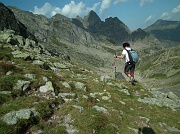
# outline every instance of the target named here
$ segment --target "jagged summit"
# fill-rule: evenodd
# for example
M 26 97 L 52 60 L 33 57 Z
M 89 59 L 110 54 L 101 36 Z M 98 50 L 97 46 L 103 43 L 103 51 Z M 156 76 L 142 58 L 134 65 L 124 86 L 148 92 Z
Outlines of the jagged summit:
M 84 21 L 93 22 L 100 22 L 101 20 L 97 14 L 96 13 L 96 12 L 92 11 L 94 10 L 91 10 L 88 15 L 84 17 Z
M 83 18 L 84 27 L 87 29 L 89 30 L 87 31 L 94 32 L 98 32 L 100 30 L 102 23 L 102 22 L 98 15 L 92 10 L 91 10 L 88 15 Z

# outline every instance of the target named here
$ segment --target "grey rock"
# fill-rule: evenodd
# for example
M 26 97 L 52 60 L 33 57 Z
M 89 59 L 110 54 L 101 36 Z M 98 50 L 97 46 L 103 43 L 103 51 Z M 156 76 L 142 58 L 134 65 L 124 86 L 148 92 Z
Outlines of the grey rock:
M 173 93 L 174 92 L 169 92 L 167 96 L 169 99 L 176 101 L 180 98 Z
M 101 112 L 105 114 L 109 114 L 108 110 L 103 107 L 100 107 L 96 105 L 97 106 L 93 106 L 92 108 L 99 112 Z
M 33 131 L 32 134 L 45 134 L 44 131 L 40 130 L 36 130 L 38 131 Z
M 168 130 L 170 130 L 172 132 L 180 133 L 180 129 L 173 127 L 169 127 Z
M 39 65 L 43 65 L 45 63 L 43 61 L 39 60 L 35 60 L 34 59 L 33 64 Z
M 118 91 L 125 93 L 126 95 L 130 95 L 129 91 L 126 89 L 119 89 Z
M 13 52 L 12 53 L 15 59 L 16 58 L 21 58 L 25 60 L 30 59 L 30 60 L 34 59 L 34 55 L 31 54 L 33 53 L 24 52 L 17 50 Z
M 76 94 L 74 93 L 59 93 L 58 96 L 64 98 L 68 96 L 69 97 L 75 97 Z
M 71 87 L 68 82 L 62 82 L 62 85 L 66 88 L 71 89 Z
M 80 82 L 75 82 L 75 88 L 78 89 L 82 90 L 86 92 L 86 85 L 84 83 Z
M 29 79 L 34 80 L 36 76 L 35 74 L 25 74 L 24 77 Z
M 101 76 L 100 79 L 101 81 L 107 83 L 105 82 L 110 82 L 111 80 L 110 76 L 106 75 L 105 76 Z
M 84 108 L 80 106 L 74 105 L 73 106 L 73 107 L 79 109 L 79 111 L 80 113 L 84 111 Z
M 51 81 L 48 81 L 48 83 L 47 81 L 45 85 L 40 87 L 39 90 L 40 92 L 45 93 L 49 91 L 55 92 L 54 91 L 54 89 Z
M 14 87 L 12 88 L 15 89 L 19 90 L 24 91 L 29 87 L 31 82 L 30 81 L 18 80 Z
M 33 109 L 22 109 L 18 111 L 13 111 L 9 113 L 8 113 L 2 117 L 2 120 L 8 124 L 9 125 L 15 125 L 16 124 L 18 119 L 27 119 L 27 120 L 31 118 L 31 117 L 35 117 L 37 114 L 35 110 Z
M 0 91 L 0 94 L 9 94 L 10 96 L 11 92 L 12 91 Z
M 14 73 L 12 71 L 8 71 L 6 74 L 6 75 L 10 75 Z

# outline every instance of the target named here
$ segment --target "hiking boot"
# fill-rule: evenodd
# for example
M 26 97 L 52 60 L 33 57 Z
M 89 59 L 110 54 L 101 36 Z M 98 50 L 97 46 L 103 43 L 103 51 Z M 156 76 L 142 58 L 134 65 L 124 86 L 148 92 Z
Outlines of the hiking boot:
M 130 82 L 132 85 L 136 85 L 135 84 L 134 81 L 135 83 L 134 77 L 130 77 Z

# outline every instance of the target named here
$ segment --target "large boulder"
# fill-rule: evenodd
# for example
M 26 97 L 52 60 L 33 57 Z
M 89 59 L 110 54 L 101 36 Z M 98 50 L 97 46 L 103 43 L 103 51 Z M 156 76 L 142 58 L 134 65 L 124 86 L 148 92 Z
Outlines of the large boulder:
M 1 118 L 1 119 L 9 125 L 15 125 L 17 123 L 18 119 L 24 119 L 29 120 L 31 118 L 36 116 L 37 114 L 35 110 L 33 109 L 22 109 L 18 111 L 13 111 L 9 113 L 8 113 Z

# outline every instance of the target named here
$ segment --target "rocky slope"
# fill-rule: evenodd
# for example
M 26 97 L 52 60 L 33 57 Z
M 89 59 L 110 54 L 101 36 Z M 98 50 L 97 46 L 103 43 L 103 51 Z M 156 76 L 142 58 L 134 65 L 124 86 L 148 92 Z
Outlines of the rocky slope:
M 86 68 L 83 64 L 75 63 L 67 57 L 61 57 L 53 55 L 38 45 L 35 41 L 15 35 L 13 30 L 6 30 L 0 32 L 0 107 L 0 133 L 7 133 L 11 134 L 18 133 L 50 133 L 57 134 L 61 133 L 74 134 L 88 134 L 92 133 L 105 134 L 112 133 L 110 134 L 122 133 L 122 134 L 143 132 L 144 134 L 155 133 L 179 133 L 180 131 L 178 117 L 179 117 L 180 99 L 172 92 L 162 93 L 158 91 L 147 91 L 140 83 L 136 83 L 136 86 L 132 86 L 126 80 L 115 81 L 114 78 L 106 74 L 102 75 L 97 75 L 95 68 Z M 11 39 L 15 40 L 17 42 L 10 42 Z

